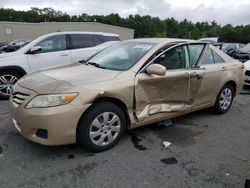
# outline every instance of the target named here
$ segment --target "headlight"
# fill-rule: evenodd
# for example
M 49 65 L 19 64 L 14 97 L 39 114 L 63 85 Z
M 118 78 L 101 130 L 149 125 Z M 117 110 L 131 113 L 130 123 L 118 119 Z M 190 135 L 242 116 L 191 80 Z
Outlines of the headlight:
M 34 98 L 27 104 L 26 108 L 40 108 L 51 107 L 58 106 L 70 103 L 78 94 L 79 93 L 72 93 L 70 94 L 59 94 L 43 95 L 39 95 Z

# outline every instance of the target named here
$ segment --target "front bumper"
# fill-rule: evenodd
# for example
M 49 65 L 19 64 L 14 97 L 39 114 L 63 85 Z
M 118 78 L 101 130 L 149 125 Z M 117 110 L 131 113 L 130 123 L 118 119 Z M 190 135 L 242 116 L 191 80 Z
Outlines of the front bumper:
M 90 105 L 75 105 L 69 104 L 56 107 L 46 108 L 36 108 L 26 109 L 24 104 L 18 106 L 10 100 L 10 112 L 13 119 L 14 125 L 21 135 L 28 139 L 41 144 L 46 145 L 58 145 L 71 144 L 76 142 L 76 131 L 78 122 L 83 113 Z M 38 130 L 47 130 L 47 136 L 48 137 L 44 138 L 37 134 Z M 23 102 L 27 104 L 30 98 Z

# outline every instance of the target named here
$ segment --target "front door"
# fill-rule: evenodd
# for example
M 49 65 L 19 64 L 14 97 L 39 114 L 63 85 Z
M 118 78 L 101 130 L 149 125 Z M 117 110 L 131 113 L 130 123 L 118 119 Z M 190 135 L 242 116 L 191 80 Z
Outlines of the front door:
M 189 60 L 188 49 L 186 45 L 182 45 L 168 50 L 158 56 L 152 63 L 160 64 L 166 67 L 167 71 L 164 76 L 151 75 L 143 71 L 137 74 L 135 80 L 135 113 L 139 121 L 141 121 L 159 113 L 167 114 L 177 112 L 185 111 L 191 109 L 190 102 L 189 92 L 190 86 L 190 65 Z
M 45 39 L 37 44 L 35 45 L 41 47 L 41 50 L 34 54 L 27 54 L 27 56 L 31 72 L 33 72 L 45 67 L 49 67 L 52 66 L 70 64 L 71 62 L 71 55 L 69 50 L 67 50 L 66 39 L 65 35 L 58 35 L 50 37 L 46 39 Z

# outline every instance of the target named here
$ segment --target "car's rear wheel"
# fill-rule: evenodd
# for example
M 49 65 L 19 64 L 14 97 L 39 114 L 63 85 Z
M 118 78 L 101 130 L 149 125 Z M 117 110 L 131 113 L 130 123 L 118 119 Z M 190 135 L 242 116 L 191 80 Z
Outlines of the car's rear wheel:
M 232 86 L 233 85 L 227 84 L 223 86 L 219 93 L 217 97 L 216 102 L 214 106 L 214 112 L 220 114 L 226 113 L 230 108 L 232 104 L 234 96 L 234 90 Z
M 22 76 L 21 74 L 15 71 L 11 70 L 8 70 L 0 72 L 0 99 L 7 99 L 9 98 L 13 91 L 14 85 Z
M 80 120 L 78 125 L 77 132 L 77 140 L 81 146 L 90 151 L 98 152 L 106 150 L 114 146 L 119 140 L 125 129 L 126 125 L 126 117 L 123 111 L 120 107 L 115 104 L 108 102 L 100 102 L 95 104 L 94 104 Z

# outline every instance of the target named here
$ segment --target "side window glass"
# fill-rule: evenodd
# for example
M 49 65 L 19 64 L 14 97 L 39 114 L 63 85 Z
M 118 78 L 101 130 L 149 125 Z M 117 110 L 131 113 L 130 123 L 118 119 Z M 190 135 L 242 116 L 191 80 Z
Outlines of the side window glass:
M 92 35 L 88 34 L 73 34 L 71 35 L 72 47 L 73 49 L 86 48 L 95 46 L 94 37 L 93 39 Z
M 53 36 L 46 39 L 37 44 L 36 46 L 39 46 L 43 49 L 37 53 L 46 53 L 50 52 L 61 51 L 66 50 L 66 42 L 65 35 L 56 35 L 58 36 Z
M 94 36 L 95 44 L 96 45 L 102 44 L 104 42 L 101 40 L 101 36 L 99 35 L 92 35 Z
M 224 63 L 225 62 L 217 53 L 213 51 L 214 61 L 216 63 Z
M 156 59 L 155 58 L 154 63 L 160 64 L 166 67 L 167 71 L 168 70 L 180 69 L 189 68 L 188 62 L 188 58 L 187 47 L 185 46 L 181 46 L 174 48 L 167 51 Z
M 96 40 L 99 44 L 110 41 L 120 41 L 120 38 L 115 36 L 109 36 L 99 35 L 95 35 L 95 42 Z
M 204 45 L 202 44 L 191 44 L 189 47 L 190 61 L 191 67 L 195 67 L 200 56 L 202 51 L 203 51 Z
M 203 64 L 214 64 L 214 60 L 212 50 L 209 48 L 206 52 L 205 56 L 204 57 L 202 65 Z

